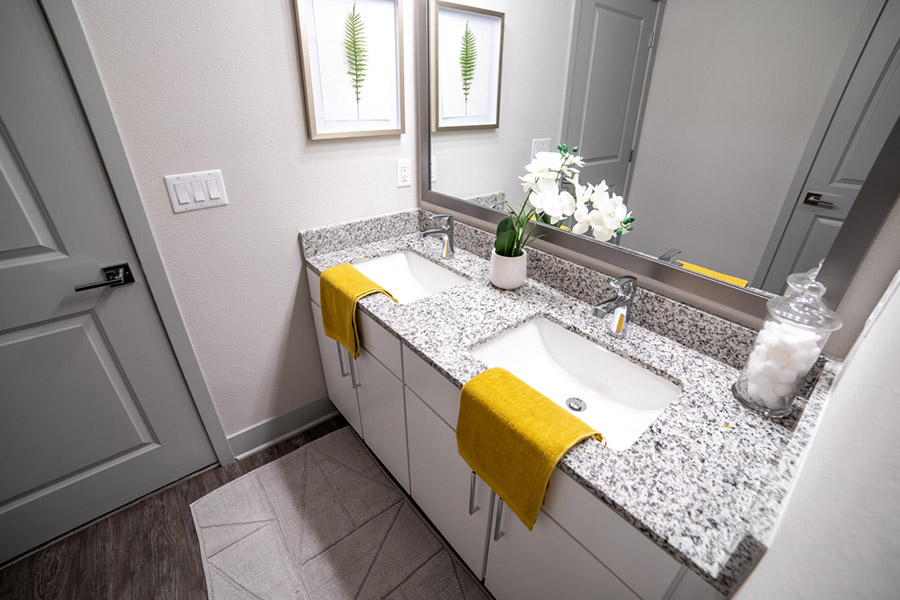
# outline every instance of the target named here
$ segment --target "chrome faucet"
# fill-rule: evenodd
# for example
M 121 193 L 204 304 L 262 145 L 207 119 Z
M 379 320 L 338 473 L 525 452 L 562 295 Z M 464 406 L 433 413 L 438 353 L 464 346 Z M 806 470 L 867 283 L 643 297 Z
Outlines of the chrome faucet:
M 433 219 L 444 219 L 443 227 L 427 230 L 422 232 L 422 238 L 431 235 L 436 235 L 440 237 L 442 241 L 442 250 L 441 255 L 443 259 L 453 259 L 455 250 L 454 243 L 454 220 L 452 215 L 448 214 L 434 214 Z
M 620 308 L 624 308 L 624 313 L 619 321 L 612 323 L 609 330 L 610 334 L 620 338 L 624 336 L 631 308 L 636 290 L 636 278 L 632 276 L 623 276 L 612 281 L 610 285 L 616 289 L 616 295 L 603 301 L 597 306 L 593 307 L 593 315 L 602 319 Z

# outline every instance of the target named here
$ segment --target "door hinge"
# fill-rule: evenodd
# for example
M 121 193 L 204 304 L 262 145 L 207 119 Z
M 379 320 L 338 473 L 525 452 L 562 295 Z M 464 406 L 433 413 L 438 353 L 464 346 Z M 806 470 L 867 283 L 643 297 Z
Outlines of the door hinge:
M 629 158 L 628 162 L 630 163 L 633 162 L 634 154 L 634 149 L 631 149 L 630 151 Z
M 649 48 L 653 48 L 655 45 L 656 32 L 655 31 L 651 31 L 649 42 Z

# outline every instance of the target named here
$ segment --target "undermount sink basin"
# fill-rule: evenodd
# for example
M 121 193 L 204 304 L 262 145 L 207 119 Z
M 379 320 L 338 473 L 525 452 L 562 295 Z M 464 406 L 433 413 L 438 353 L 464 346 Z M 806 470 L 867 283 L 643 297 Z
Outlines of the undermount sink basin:
M 604 435 L 610 448 L 620 451 L 629 448 L 677 396 L 681 390 L 676 384 L 544 318 L 538 318 L 527 322 L 471 350 L 474 355 L 490 367 L 502 367 Z M 566 402 L 573 398 L 582 400 L 571 404 L 584 406 L 581 411 L 573 410 Z
M 380 257 L 353 263 L 358 270 L 370 279 L 383 287 L 393 295 L 399 303 L 407 303 L 415 301 L 467 282 L 466 278 L 451 271 L 412 252 L 402 251 Z

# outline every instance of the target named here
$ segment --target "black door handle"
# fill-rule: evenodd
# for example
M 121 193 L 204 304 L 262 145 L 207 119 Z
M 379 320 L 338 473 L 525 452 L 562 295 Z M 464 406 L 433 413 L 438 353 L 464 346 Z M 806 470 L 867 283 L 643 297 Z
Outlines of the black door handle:
M 128 263 L 123 263 L 102 268 L 106 280 L 104 281 L 79 285 L 74 288 L 75 292 L 79 292 L 107 286 L 114 287 L 135 282 L 132 272 Z

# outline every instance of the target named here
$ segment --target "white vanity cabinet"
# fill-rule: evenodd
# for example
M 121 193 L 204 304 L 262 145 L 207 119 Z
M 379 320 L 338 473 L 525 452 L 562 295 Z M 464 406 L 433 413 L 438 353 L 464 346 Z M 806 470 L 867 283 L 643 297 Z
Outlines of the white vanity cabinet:
M 511 510 L 501 504 L 491 489 L 473 473 L 457 452 L 456 431 L 460 394 L 459 388 L 364 312 L 357 313 L 362 348 L 359 359 L 351 360 L 345 350 L 323 334 L 317 274 L 308 271 L 312 308 L 329 396 L 355 430 L 411 496 L 472 571 L 498 600 L 543 600 L 556 597 L 614 600 L 657 600 L 722 599 L 711 586 L 684 567 L 577 482 L 559 470 L 554 471 L 545 504 L 532 531 L 528 531 Z
M 358 360 L 351 359 L 347 350 L 325 335 L 322 324 L 319 289 L 319 276 L 308 270 L 311 305 L 329 398 L 405 490 L 409 492 L 409 477 L 401 352 L 399 339 L 379 325 L 366 314 L 358 311 L 357 322 L 362 347 Z
M 350 358 L 348 352 L 334 340 L 324 335 L 321 313 L 318 305 L 312 302 L 312 311 L 316 329 L 317 340 L 329 397 L 332 402 L 358 434 L 363 438 L 363 433 L 356 391 L 353 386 L 349 370 Z
M 557 469 L 552 475 L 547 500 L 531 533 L 507 507 L 495 511 L 485 584 L 498 600 L 552 597 L 554 590 L 565 590 L 569 598 L 585 598 L 663 600 L 682 566 L 571 478 Z
M 459 403 L 459 390 L 419 357 L 404 346 L 403 355 L 407 387 L 406 392 L 411 496 L 453 547 L 478 579 L 483 577 L 483 571 L 492 498 L 491 489 L 473 473 L 458 453 L 455 430 Z
M 556 598 L 619 600 L 641 600 L 610 571 L 594 557 L 572 536 L 542 511 L 530 532 L 507 506 L 501 509 L 495 511 L 495 526 L 499 518 L 499 531 L 492 533 L 484 584 L 497 600 L 520 600 Z

